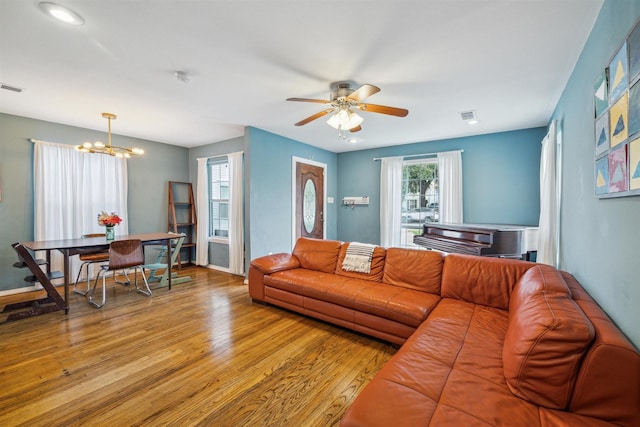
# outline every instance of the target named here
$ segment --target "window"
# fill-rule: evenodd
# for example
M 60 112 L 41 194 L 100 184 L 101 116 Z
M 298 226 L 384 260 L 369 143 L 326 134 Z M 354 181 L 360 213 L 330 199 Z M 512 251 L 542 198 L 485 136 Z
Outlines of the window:
M 209 237 L 228 237 L 229 223 L 229 165 L 226 157 L 223 159 L 213 159 L 208 161 L 209 181 Z
M 418 159 L 403 162 L 401 208 L 402 206 L 402 232 L 401 245 L 406 246 L 413 246 L 413 236 L 422 233 L 422 224 L 430 222 L 439 222 L 439 197 L 438 166 L 437 159 Z

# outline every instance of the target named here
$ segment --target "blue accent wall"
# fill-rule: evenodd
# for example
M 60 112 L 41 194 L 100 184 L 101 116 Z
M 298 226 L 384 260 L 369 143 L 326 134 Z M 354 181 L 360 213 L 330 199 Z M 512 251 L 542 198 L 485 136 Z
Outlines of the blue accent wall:
M 355 241 L 380 244 L 380 162 L 372 159 L 380 157 L 400 156 L 456 150 L 462 149 L 464 223 L 477 223 L 538 225 L 539 215 L 539 174 L 541 141 L 547 133 L 545 128 L 529 129 L 461 138 L 400 145 L 338 154 L 338 239 L 345 241 Z M 346 207 L 339 204 L 344 196 L 369 196 L 371 203 L 367 206 Z
M 621 45 L 640 16 L 640 0 L 606 0 L 552 117 L 558 120 L 562 135 L 562 192 L 560 238 L 560 267 L 572 273 L 626 334 L 636 346 L 640 347 L 640 217 L 640 196 L 600 200 L 594 197 L 594 83 Z
M 248 260 L 271 253 L 290 252 L 292 248 L 292 183 L 292 156 L 327 164 L 327 185 L 325 197 L 336 197 L 337 189 L 337 154 L 252 127 L 248 127 L 245 136 L 248 146 L 248 152 L 245 164 L 249 171 L 249 180 L 245 190 L 248 195 L 248 208 L 249 226 L 248 241 L 245 242 Z M 328 204 L 325 214 L 326 226 L 326 238 L 335 239 L 337 235 L 336 203 Z

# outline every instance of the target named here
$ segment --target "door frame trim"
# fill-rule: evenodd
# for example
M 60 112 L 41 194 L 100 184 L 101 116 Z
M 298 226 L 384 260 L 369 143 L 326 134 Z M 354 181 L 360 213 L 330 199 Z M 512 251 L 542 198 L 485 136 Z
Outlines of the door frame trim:
M 323 200 L 323 218 L 322 233 L 323 239 L 326 238 L 327 208 L 327 164 L 309 159 L 295 156 L 292 156 L 292 169 L 291 192 L 291 252 L 295 246 L 296 240 L 296 181 L 297 177 L 296 172 L 298 163 L 308 164 L 314 166 L 323 168 L 323 185 L 324 189 Z

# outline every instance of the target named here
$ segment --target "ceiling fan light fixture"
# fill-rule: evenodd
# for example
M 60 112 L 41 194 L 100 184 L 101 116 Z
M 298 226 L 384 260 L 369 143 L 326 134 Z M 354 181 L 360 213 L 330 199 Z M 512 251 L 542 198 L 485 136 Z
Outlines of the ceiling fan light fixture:
M 102 117 L 108 119 L 108 141 L 106 145 L 99 141 L 94 143 L 88 142 L 75 146 L 75 150 L 82 152 L 104 154 L 120 158 L 130 158 L 134 156 L 144 154 L 144 150 L 136 147 L 129 148 L 114 146 L 111 143 L 111 120 L 115 120 L 117 116 L 111 113 L 102 113 Z
M 347 130 L 352 129 L 358 126 L 363 122 L 363 118 L 361 116 L 347 108 L 341 108 L 336 112 L 327 120 L 327 124 L 336 129 L 341 130 Z
M 78 26 L 83 25 L 84 19 L 80 15 L 73 11 L 67 8 L 61 6 L 54 3 L 48 2 L 40 2 L 38 5 L 41 10 L 46 14 L 64 23 Z

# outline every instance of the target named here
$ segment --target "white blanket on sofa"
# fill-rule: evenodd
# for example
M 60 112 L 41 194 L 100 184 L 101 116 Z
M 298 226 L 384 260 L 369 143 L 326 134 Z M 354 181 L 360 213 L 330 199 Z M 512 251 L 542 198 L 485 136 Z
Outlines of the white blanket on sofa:
M 342 269 L 346 271 L 350 271 L 364 273 L 370 273 L 372 256 L 376 245 L 352 242 L 348 244 L 345 257 L 342 264 Z

